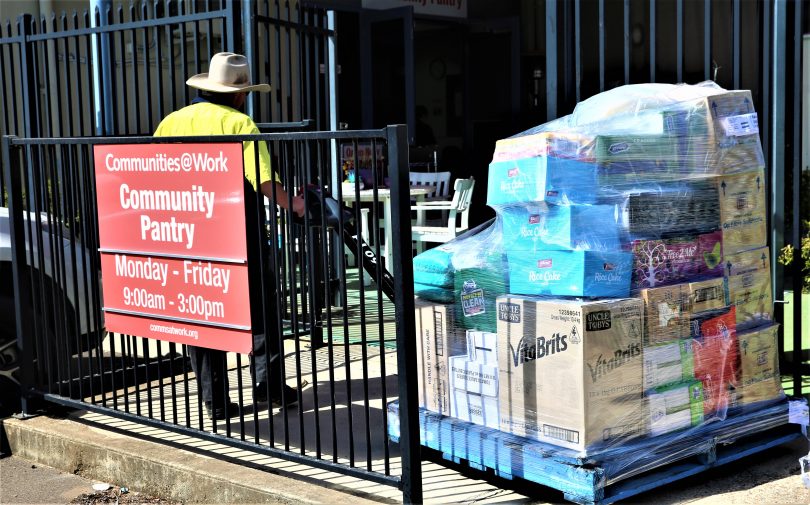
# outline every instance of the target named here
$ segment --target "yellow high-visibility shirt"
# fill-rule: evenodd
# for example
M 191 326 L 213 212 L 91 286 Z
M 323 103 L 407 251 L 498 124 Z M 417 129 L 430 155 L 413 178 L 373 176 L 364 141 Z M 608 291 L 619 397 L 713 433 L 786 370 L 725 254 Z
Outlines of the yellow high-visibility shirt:
M 243 134 L 256 134 L 260 133 L 254 121 L 248 116 L 230 107 L 216 104 L 210 102 L 202 101 L 190 105 L 171 113 L 162 120 L 155 131 L 154 136 L 166 137 L 173 136 L 220 135 Z M 249 181 L 255 190 L 259 190 L 256 183 L 256 167 L 253 142 L 243 142 L 244 171 L 245 178 Z M 265 142 L 258 142 L 260 180 L 262 183 L 271 180 L 280 181 L 278 174 L 272 173 L 269 153 Z

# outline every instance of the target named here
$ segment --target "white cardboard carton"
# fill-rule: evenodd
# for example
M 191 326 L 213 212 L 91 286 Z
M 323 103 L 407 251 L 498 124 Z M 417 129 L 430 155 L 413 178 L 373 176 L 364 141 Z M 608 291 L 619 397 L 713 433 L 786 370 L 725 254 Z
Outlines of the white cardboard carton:
M 418 393 L 420 407 L 448 416 L 450 410 L 450 400 L 448 362 L 450 356 L 466 352 L 466 336 L 463 329 L 457 329 L 454 323 L 454 309 L 452 305 L 436 304 L 416 298 L 415 303 L 416 332 L 419 342 L 417 350 Z

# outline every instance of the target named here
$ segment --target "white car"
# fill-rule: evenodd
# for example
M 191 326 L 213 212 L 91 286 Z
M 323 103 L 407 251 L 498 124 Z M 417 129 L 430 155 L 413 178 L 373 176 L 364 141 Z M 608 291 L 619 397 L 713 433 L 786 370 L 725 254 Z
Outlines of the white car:
M 39 302 L 34 304 L 32 295 L 23 305 L 24 317 L 32 318 L 39 330 L 37 334 L 46 336 L 52 363 L 56 359 L 66 362 L 63 356 L 69 357 L 100 345 L 96 330 L 104 327 L 96 308 L 100 305 L 100 294 L 94 299 L 92 291 L 94 276 L 100 291 L 100 280 L 91 267 L 91 255 L 96 253 L 87 249 L 79 242 L 71 243 L 69 229 L 50 220 L 47 214 L 41 214 L 38 221 L 34 213 L 25 213 L 24 218 L 26 241 L 26 280 L 42 291 L 36 298 Z M 19 399 L 19 358 L 16 344 L 15 297 L 13 284 L 9 208 L 0 207 L 0 404 L 7 409 L 16 409 Z

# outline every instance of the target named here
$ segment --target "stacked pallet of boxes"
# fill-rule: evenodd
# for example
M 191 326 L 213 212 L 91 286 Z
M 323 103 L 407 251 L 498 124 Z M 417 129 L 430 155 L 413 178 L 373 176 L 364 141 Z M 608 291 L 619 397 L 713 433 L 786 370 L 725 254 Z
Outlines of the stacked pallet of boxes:
M 642 85 L 622 87 L 580 103 L 573 114 L 498 142 L 489 171 L 487 202 L 497 213 L 496 223 L 485 232 L 450 243 L 414 258 L 421 374 L 420 403 L 427 410 L 586 455 L 689 430 L 783 398 L 779 379 L 766 232 L 766 180 L 755 111 L 748 91 L 726 91 L 710 83 L 696 86 Z M 441 298 L 428 281 L 437 264 L 444 264 Z

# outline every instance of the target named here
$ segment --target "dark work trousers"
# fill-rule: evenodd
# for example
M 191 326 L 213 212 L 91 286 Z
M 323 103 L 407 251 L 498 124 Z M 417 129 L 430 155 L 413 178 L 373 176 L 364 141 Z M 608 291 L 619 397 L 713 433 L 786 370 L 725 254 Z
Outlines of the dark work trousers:
M 260 271 L 259 258 L 261 258 L 259 239 L 266 236 L 262 219 L 256 207 L 256 194 L 250 184 L 245 182 L 246 232 L 249 272 L 249 289 L 251 312 L 251 322 L 253 337 L 253 351 L 251 355 L 251 375 L 253 384 L 268 382 L 271 396 L 278 397 L 284 383 L 279 363 L 280 345 L 277 311 L 278 296 L 276 287 L 275 264 L 269 247 L 264 249 L 270 253 L 263 258 L 264 272 Z M 204 401 L 216 407 L 223 406 L 229 399 L 228 392 L 229 386 L 227 372 L 226 352 L 217 350 L 194 346 L 187 346 L 192 368 L 195 374 L 199 393 Z M 263 292 L 262 283 L 266 286 Z

